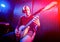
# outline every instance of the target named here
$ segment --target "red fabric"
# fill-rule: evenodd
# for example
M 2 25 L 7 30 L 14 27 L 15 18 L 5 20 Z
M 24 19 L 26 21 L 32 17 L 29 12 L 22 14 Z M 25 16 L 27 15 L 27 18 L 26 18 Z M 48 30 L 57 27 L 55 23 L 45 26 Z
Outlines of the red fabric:
M 28 17 L 22 16 L 24 17 L 21 17 L 20 21 L 21 25 L 25 25 L 34 17 L 32 16 Z
M 34 16 L 26 17 L 24 16 L 20 18 L 20 21 L 19 26 L 24 25 L 25 25 L 34 18 L 32 17 Z M 30 26 L 30 29 L 28 30 L 34 31 L 34 29 L 36 25 L 33 21 L 29 26 Z

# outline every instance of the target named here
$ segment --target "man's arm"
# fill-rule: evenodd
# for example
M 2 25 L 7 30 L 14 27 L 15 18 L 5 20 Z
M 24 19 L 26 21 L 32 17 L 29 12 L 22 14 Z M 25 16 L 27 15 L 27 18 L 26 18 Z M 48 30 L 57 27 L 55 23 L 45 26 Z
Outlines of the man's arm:
M 15 29 L 15 34 L 17 38 L 21 38 L 20 37 L 19 27 L 21 26 L 21 18 L 23 17 L 20 17 L 20 18 L 17 25 Z
M 18 29 L 21 25 L 21 16 L 16 27 Z

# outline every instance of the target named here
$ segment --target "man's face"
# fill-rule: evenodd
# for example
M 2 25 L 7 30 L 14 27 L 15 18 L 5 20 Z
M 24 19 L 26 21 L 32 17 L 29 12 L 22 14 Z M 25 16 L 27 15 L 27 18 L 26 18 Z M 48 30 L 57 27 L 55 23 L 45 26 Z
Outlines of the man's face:
M 26 7 L 26 15 L 28 16 L 30 13 L 30 8 L 28 7 Z
M 27 5 L 25 8 L 25 9 L 27 13 L 30 13 L 30 9 Z
M 27 16 L 30 14 L 30 8 L 27 6 L 23 7 L 24 14 L 25 12 Z

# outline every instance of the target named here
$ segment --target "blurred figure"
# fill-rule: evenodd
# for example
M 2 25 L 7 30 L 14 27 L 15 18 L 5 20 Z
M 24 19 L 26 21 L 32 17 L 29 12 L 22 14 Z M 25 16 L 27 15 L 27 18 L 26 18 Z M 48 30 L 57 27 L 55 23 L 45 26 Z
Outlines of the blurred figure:
M 41 26 L 40 25 L 39 16 L 35 17 L 31 14 L 31 10 L 30 10 L 29 6 L 23 6 L 22 12 L 24 13 L 24 16 L 21 16 L 19 20 L 18 25 L 16 27 L 14 32 L 11 32 L 7 34 L 3 35 L 2 40 L 1 38 L 2 42 L 33 42 L 34 38 L 36 34 L 36 31 L 40 28 L 37 28 Z
M 39 26 L 40 28 L 40 25 L 39 16 L 35 17 L 31 14 L 31 10 L 30 10 L 29 6 L 23 6 L 22 12 L 24 13 L 24 16 L 21 16 L 17 26 L 15 30 L 16 37 L 19 38 L 20 38 L 20 42 L 32 42 L 36 34 L 36 32 L 38 28 Z M 33 18 L 34 18 L 34 19 L 33 20 Z

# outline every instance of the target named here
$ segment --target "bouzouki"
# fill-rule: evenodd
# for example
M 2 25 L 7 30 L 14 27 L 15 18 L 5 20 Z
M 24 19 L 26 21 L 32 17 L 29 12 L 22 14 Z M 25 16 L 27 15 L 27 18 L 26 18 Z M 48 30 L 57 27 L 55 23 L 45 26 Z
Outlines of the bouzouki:
M 33 17 L 32 20 L 29 21 L 25 26 L 23 25 L 19 27 L 19 31 L 21 32 L 21 36 L 19 37 L 23 38 L 27 33 L 29 29 L 30 28 L 27 28 L 31 23 L 37 19 L 39 15 L 45 11 L 48 10 L 56 4 L 56 3 L 52 5 L 51 4 L 53 3 L 50 3 L 50 4 L 43 8 L 38 10 L 38 11 L 33 14 L 34 15 L 34 19 Z M 37 14 L 39 13 L 40 11 L 40 14 Z M 51 7 L 48 7 L 49 6 Z
M 23 25 L 19 27 L 19 32 L 20 30 L 21 34 L 20 38 L 23 38 L 27 33 L 29 29 L 29 27 L 28 27 L 33 21 L 37 20 L 37 19 L 39 15 L 40 14 L 35 14 L 38 13 L 42 10 L 40 9 L 39 11 L 34 13 L 32 16 L 35 16 L 25 25 Z

